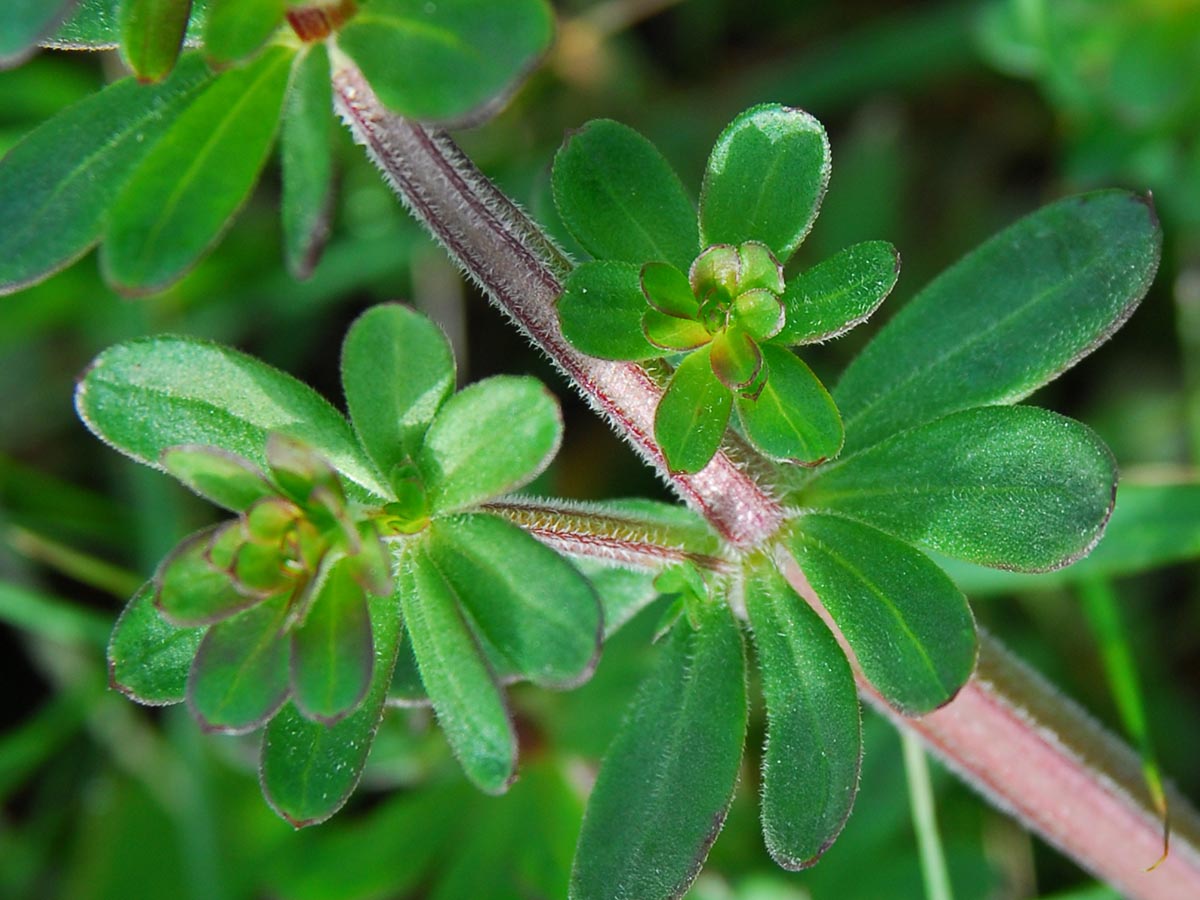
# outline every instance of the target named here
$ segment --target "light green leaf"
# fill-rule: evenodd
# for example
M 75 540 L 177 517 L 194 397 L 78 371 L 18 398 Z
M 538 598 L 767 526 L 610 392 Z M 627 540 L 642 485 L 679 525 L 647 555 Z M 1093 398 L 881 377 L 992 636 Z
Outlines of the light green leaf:
M 261 472 L 243 457 L 216 447 L 196 445 L 183 445 L 169 448 L 162 453 L 161 462 L 164 469 L 201 497 L 234 512 L 242 512 L 258 501 L 277 493 Z
M 462 121 L 479 119 L 501 106 L 549 45 L 553 36 L 553 13 L 545 0 L 458 0 L 431 4 L 422 0 L 370 0 L 338 33 L 338 47 L 355 61 L 383 103 L 400 114 L 418 119 Z
M 122 0 L 80 0 L 75 11 L 51 37 L 41 45 L 58 49 L 74 49 L 95 50 L 116 49 L 120 42 L 119 11 Z M 191 13 L 184 40 L 185 47 L 199 45 L 211 0 L 192 0 Z
M 274 47 L 245 67 L 224 72 L 175 120 L 129 179 L 112 207 L 101 259 L 106 278 L 125 291 L 145 293 L 159 290 L 178 279 L 215 244 L 226 225 L 249 196 L 270 149 L 277 128 L 293 50 Z
M 568 561 L 517 527 L 491 514 L 466 514 L 435 519 L 430 528 L 429 555 L 457 596 L 475 628 L 503 656 L 505 671 L 512 671 L 540 685 L 561 688 L 572 687 L 589 678 L 600 653 L 602 626 L 599 602 L 588 582 Z
M 611 120 L 595 120 L 573 134 L 555 156 L 552 177 L 555 202 L 565 226 L 586 250 L 598 259 L 612 259 L 640 265 L 651 261 L 666 262 L 686 272 L 699 250 L 695 210 L 677 175 L 655 146 L 636 131 Z
M 543 471 L 557 452 L 562 436 L 562 417 L 556 398 L 535 378 L 522 376 L 494 376 L 469 386 L 446 401 L 430 425 L 417 460 L 428 489 L 432 508 L 442 513 L 465 509 L 523 486 Z
M 802 495 L 804 505 L 827 509 L 867 523 L 907 541 L 956 557 L 983 564 L 1027 572 L 1063 567 L 1087 552 L 1099 539 L 1111 511 L 1116 488 L 1116 464 L 1109 450 L 1089 428 L 1073 420 L 1031 406 L 968 409 L 901 433 L 817 473 Z
M 709 346 L 690 353 L 675 371 L 657 408 L 655 422 L 655 438 L 662 448 L 668 465 L 673 472 L 696 473 L 709 462 L 719 446 L 727 425 L 733 396 L 717 378 L 711 366 Z
M 78 414 L 93 434 L 138 461 L 156 468 L 165 449 L 189 443 L 212 446 L 243 456 L 265 470 L 268 433 L 277 431 L 302 440 L 358 486 L 355 495 L 363 500 L 387 495 L 344 418 L 331 405 L 303 383 L 251 357 L 219 345 L 186 338 L 169 336 L 136 340 L 111 347 L 95 359 L 77 385 L 75 403 Z
M 665 355 L 664 352 L 689 351 L 713 342 L 713 338 L 701 322 L 665 314 L 656 309 L 646 308 L 642 321 L 642 331 L 647 342 L 655 348 L 658 355 Z
M 285 0 L 210 0 L 210 8 L 203 34 L 205 52 L 213 63 L 220 66 L 244 59 L 260 49 L 282 22 L 285 10 Z
M 692 629 L 683 617 L 658 649 L 656 664 L 640 688 L 602 764 L 587 807 L 572 872 L 569 896 L 574 900 L 606 900 L 616 897 L 656 900 L 681 897 L 698 872 L 723 823 L 737 778 L 746 728 L 745 661 L 740 631 L 727 607 L 720 603 L 701 606 L 698 628 Z
M 118 10 L 122 57 L 141 81 L 158 81 L 165 77 L 174 66 L 182 47 L 191 8 L 191 0 L 122 0 Z
M 366 697 L 354 712 L 330 727 L 303 717 L 293 704 L 286 704 L 268 725 L 264 735 L 261 756 L 260 779 L 265 798 L 279 815 L 298 828 L 323 822 L 342 807 L 358 783 L 384 712 L 386 698 L 402 635 L 399 594 L 373 598 L 368 602 L 374 651 L 371 684 Z
M 428 318 L 402 305 L 379 305 L 362 314 L 348 330 L 343 344 L 341 365 L 342 379 L 351 421 L 361 443 L 386 478 L 390 478 L 394 468 L 416 457 L 431 421 L 455 386 L 454 354 L 442 330 Z
M 886 298 L 897 281 L 901 257 L 892 245 L 884 241 L 869 241 L 850 246 L 789 281 L 783 297 L 786 314 L 786 325 L 774 340 L 781 344 L 794 345 L 825 341 L 840 335 L 866 320 Z
M 827 188 L 830 171 L 829 143 L 822 125 L 808 113 L 776 104 L 762 104 L 740 114 L 724 130 L 713 147 L 705 173 L 700 202 L 700 227 L 702 244 L 740 244 L 746 241 L 760 241 L 784 264 L 809 232 Z
M 838 454 L 843 440 L 843 430 L 838 410 L 828 392 L 805 363 L 784 347 L 765 344 L 760 348 L 767 368 L 766 383 L 757 398 L 736 397 L 736 408 L 747 437 L 756 448 L 772 458 L 808 465 L 815 465 Z
M 974 621 L 964 597 L 944 573 L 918 550 L 869 526 L 827 514 L 806 514 L 796 520 L 788 543 L 797 564 L 849 643 L 868 680 L 890 704 L 908 716 L 927 713 L 949 701 L 969 678 L 978 652 Z
M 160 564 L 153 580 L 156 590 L 154 604 L 174 626 L 187 627 L 207 625 L 230 617 L 261 601 L 263 596 L 244 593 L 238 590 L 231 571 L 221 568 L 211 557 L 212 546 L 231 528 L 236 529 L 240 527 L 236 521 L 198 531 L 182 541 Z
M 1102 191 L 1065 199 L 1033 213 L 992 238 L 929 284 L 881 330 L 846 370 L 834 393 L 846 422 L 848 451 L 862 449 L 897 431 L 973 406 L 1016 402 L 1061 373 L 1109 337 L 1124 322 L 1149 287 L 1158 264 L 1162 233 L 1149 200 L 1123 191 Z
M 407 552 L 401 568 L 399 587 L 404 618 L 412 642 L 421 677 L 444 734 L 468 777 L 483 791 L 494 794 L 505 792 L 515 775 L 517 744 L 504 696 L 477 642 L 464 619 L 456 596 L 422 547 L 414 547 Z
M 0 208 L 5 209 L 6 225 L 0 232 L 0 295 L 36 283 L 79 257 L 100 237 L 103 218 L 126 180 L 179 114 L 212 78 L 199 56 L 187 56 L 165 82 L 151 86 L 140 85 L 132 78 L 124 79 L 66 109 L 29 134 L 0 161 Z
M 0 69 L 18 65 L 33 49 L 39 40 L 51 32 L 72 10 L 78 0 L 6 0 L 0 7 Z
M 766 747 L 763 755 L 762 822 L 766 845 L 774 861 L 788 870 L 811 867 L 840 833 L 850 813 L 857 790 L 862 752 L 860 715 L 854 677 L 842 649 L 815 611 L 797 595 L 772 564 L 764 560 L 748 574 L 744 596 L 756 646 L 768 718 Z
M 166 622 L 154 605 L 155 590 L 152 583 L 147 583 L 132 598 L 118 619 L 113 631 L 107 654 L 111 685 L 139 703 L 150 705 L 164 705 L 182 702 L 185 697 L 188 671 L 204 633 L 203 628 L 179 628 Z
M 294 60 L 283 111 L 280 145 L 282 184 L 281 214 L 284 236 L 285 257 L 291 274 L 298 279 L 307 278 L 314 270 L 328 235 L 333 173 L 332 148 L 332 92 L 328 54 L 325 44 L 313 44 L 306 47 Z
M 693 293 L 691 284 L 687 276 L 673 265 L 661 262 L 648 262 L 640 269 L 640 286 L 646 302 L 652 307 L 665 315 L 681 318 L 697 318 L 701 306 Z
M 646 341 L 642 328 L 642 319 L 648 308 L 645 296 L 641 292 L 638 266 L 627 262 L 602 260 L 583 263 L 571 272 L 565 282 L 563 292 L 556 304 L 564 336 L 577 349 L 588 355 L 606 359 L 625 360 L 642 360 L 661 356 L 663 352 Z

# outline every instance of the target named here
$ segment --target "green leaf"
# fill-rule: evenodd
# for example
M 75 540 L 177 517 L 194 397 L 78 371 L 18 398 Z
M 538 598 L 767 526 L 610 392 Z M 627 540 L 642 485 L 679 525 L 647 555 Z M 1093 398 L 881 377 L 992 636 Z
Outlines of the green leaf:
M 655 420 L 655 438 L 662 448 L 668 465 L 673 472 L 693 473 L 703 468 L 717 451 L 726 428 L 732 403 L 732 394 L 717 378 L 712 367 L 709 348 L 705 347 L 691 353 L 681 362 L 673 375 L 657 408 Z
M 293 50 L 274 47 L 245 67 L 223 72 L 187 109 L 177 116 L 126 184 L 112 207 L 101 259 L 106 278 L 125 291 L 145 293 L 161 290 L 179 278 L 215 244 L 224 228 L 249 196 L 270 149 L 277 128 Z
M 867 523 L 907 541 L 972 562 L 1028 572 L 1061 567 L 1087 553 L 1099 539 L 1112 508 L 1116 487 L 1116 464 L 1109 450 L 1089 428 L 1073 420 L 1031 406 L 968 409 L 900 433 L 819 473 L 804 494 L 804 505 L 828 509 Z
M 118 19 L 120 28 L 122 57 L 141 81 L 158 81 L 165 77 L 173 68 L 181 50 L 191 9 L 191 0 L 123 0 L 119 6 Z
M 39 40 L 51 32 L 72 10 L 78 0 L 6 0 L 0 7 L 0 68 L 6 68 L 20 64 L 34 48 Z
M 394 468 L 417 456 L 430 423 L 455 386 L 454 354 L 442 330 L 428 318 L 402 305 L 379 305 L 362 314 L 350 328 L 344 340 L 341 359 L 342 380 L 352 424 L 362 444 L 385 477 L 390 477 Z
M 602 260 L 582 263 L 566 277 L 563 292 L 556 304 L 564 337 L 577 349 L 588 355 L 606 359 L 638 361 L 661 356 L 663 352 L 646 341 L 642 328 L 642 319 L 648 309 L 646 299 L 641 290 L 638 267 L 632 263 Z
M 455 594 L 423 549 L 418 546 L 407 552 L 399 577 L 402 608 L 423 682 L 445 736 L 468 777 L 483 791 L 494 794 L 505 792 L 515 775 L 517 744 L 504 696 L 474 636 L 465 622 Z
M 655 666 L 640 688 L 602 764 L 587 807 L 571 877 L 571 900 L 623 897 L 651 900 L 681 897 L 698 872 L 723 823 L 737 779 L 746 728 L 745 661 L 740 632 L 727 607 L 721 604 L 702 605 L 696 630 L 682 618 L 659 649 Z
M 710 352 L 711 365 L 717 377 L 728 390 L 744 393 L 753 393 L 753 388 L 763 372 L 763 355 L 757 342 L 741 329 L 730 326 L 713 337 Z M 757 385 L 761 390 L 761 382 Z
M 693 319 L 699 315 L 700 305 L 693 293 L 691 284 L 687 276 L 672 264 L 659 262 L 648 262 L 640 269 L 640 287 L 647 303 L 656 310 L 665 315 L 678 318 Z
M 469 386 L 447 400 L 430 425 L 417 461 L 425 479 L 433 509 L 442 513 L 465 509 L 524 486 L 544 470 L 558 450 L 562 433 L 562 417 L 556 398 L 535 378 L 522 376 L 494 376 Z
M 1062 200 L 1033 213 L 992 238 L 929 284 L 880 331 L 846 370 L 834 393 L 847 425 L 847 450 L 864 448 L 894 433 L 955 411 L 981 405 L 1016 402 L 1061 373 L 1109 337 L 1124 322 L 1149 287 L 1157 267 L 1162 235 L 1149 200 L 1123 191 L 1101 191 Z
M 234 512 L 242 512 L 259 500 L 275 495 L 276 491 L 257 468 L 243 457 L 215 447 L 198 445 L 183 445 L 166 449 L 160 459 L 164 469 L 201 497 Z
M 0 232 L 0 294 L 9 293 L 43 279 L 82 255 L 100 236 L 103 219 L 126 180 L 178 115 L 212 78 L 200 57 L 185 57 L 167 81 L 146 87 L 129 78 L 118 82 L 64 110 L 25 137 L 0 162 L 0 208 L 5 209 L 6 225 Z
M 140 703 L 148 705 L 164 705 L 182 702 L 185 697 L 188 671 L 204 633 L 202 628 L 179 628 L 166 622 L 154 605 L 154 583 L 147 583 L 130 600 L 115 625 L 107 652 L 110 680 L 113 687 Z
M 792 871 L 812 866 L 840 833 L 852 808 L 858 785 L 862 749 L 860 716 L 854 676 L 840 646 L 814 610 L 798 596 L 771 563 L 764 561 L 751 571 L 746 583 L 745 600 L 756 646 L 768 719 L 766 745 L 763 758 L 762 825 L 768 850 L 776 863 Z
M 741 113 L 725 128 L 713 148 L 706 168 L 700 202 L 700 228 L 702 244 L 740 244 L 746 241 L 762 241 L 783 264 L 804 239 L 816 217 L 829 180 L 830 156 L 828 139 L 821 124 L 808 113 L 776 104 L 763 104 Z
M 118 48 L 121 37 L 119 24 L 121 0 L 80 0 L 76 10 L 49 39 L 43 42 L 43 46 L 62 49 L 105 50 Z M 192 0 L 190 17 L 184 39 L 185 46 L 195 46 L 199 45 L 211 0 Z
M 545 0 L 458 0 L 431 4 L 422 0 L 371 0 L 339 31 L 337 46 L 355 61 L 384 104 L 404 116 L 429 120 L 476 120 L 502 105 L 549 45 L 553 36 L 553 13 Z
M 233 734 L 247 733 L 261 727 L 280 709 L 289 694 L 288 642 L 281 631 L 288 613 L 288 595 L 280 595 L 210 627 L 199 645 L 187 685 L 187 700 L 189 708 L 204 730 Z
M 219 67 L 246 58 L 261 48 L 283 20 L 285 9 L 285 0 L 210 0 L 210 8 L 203 34 L 205 51 L 210 60 Z
M 298 380 L 255 359 L 219 345 L 186 338 L 169 336 L 136 340 L 111 347 L 96 358 L 78 383 L 75 399 L 76 410 L 89 429 L 107 443 L 140 462 L 157 468 L 165 449 L 186 444 L 215 446 L 249 459 L 253 465 L 265 469 L 268 433 L 276 431 L 299 438 L 359 487 L 355 495 L 364 500 L 387 495 L 344 418 L 328 402 Z
M 327 725 L 335 724 L 356 708 L 366 695 L 371 682 L 374 653 L 367 598 L 351 573 L 351 560 L 344 558 L 335 563 L 320 585 L 302 625 L 291 634 L 290 680 L 293 703 L 308 717 Z
M 611 259 L 641 265 L 649 261 L 666 262 L 686 272 L 699 249 L 695 210 L 678 176 L 652 143 L 634 130 L 611 120 L 594 120 L 572 135 L 555 156 L 552 181 L 556 205 L 565 226 L 586 250 L 598 259 Z
M 850 645 L 866 677 L 887 702 L 908 716 L 932 711 L 952 699 L 971 674 L 978 651 L 973 617 L 963 595 L 937 566 L 916 549 L 869 526 L 835 516 L 813 513 L 797 519 L 788 543 L 798 565 Z
M 397 659 L 387 698 L 388 705 L 398 707 L 429 706 L 429 698 L 421 680 L 413 649 L 411 639 L 402 643 Z
M 285 256 L 289 270 L 295 278 L 306 279 L 314 270 L 328 235 L 333 173 L 332 148 L 332 93 L 328 52 L 324 44 L 312 44 L 298 54 L 293 64 L 282 116 L 280 147 L 282 182 L 281 214 L 283 227 Z
M 736 408 L 747 437 L 756 448 L 772 458 L 808 465 L 815 465 L 838 454 L 843 440 L 842 422 L 835 404 L 825 388 L 805 363 L 784 347 L 766 344 L 760 348 L 767 370 L 766 383 L 757 398 L 736 397 Z
M 261 601 L 263 596 L 240 591 L 231 572 L 214 562 L 211 555 L 214 546 L 234 528 L 234 540 L 240 540 L 237 530 L 241 525 L 235 521 L 198 531 L 182 541 L 160 564 L 153 581 L 156 588 L 155 604 L 173 625 L 183 627 L 207 625 L 230 617 Z
M 506 668 L 544 687 L 570 688 L 589 678 L 599 655 L 602 630 L 600 603 L 588 582 L 569 562 L 514 525 L 490 514 L 466 514 L 435 519 L 430 529 L 429 556 L 454 591 L 477 631 L 503 656 Z
M 403 632 L 398 592 L 388 596 L 371 598 L 368 604 L 374 651 L 371 684 L 366 697 L 353 713 L 331 726 L 305 719 L 292 703 L 286 704 L 267 726 L 262 745 L 260 776 L 263 792 L 271 806 L 279 815 L 298 828 L 323 822 L 342 807 L 358 783 L 384 713 L 386 697 Z
M 657 349 L 657 353 L 692 350 L 713 342 L 713 338 L 702 324 L 697 321 L 664 314 L 657 309 L 647 308 L 642 321 L 642 330 L 647 342 Z
M 795 345 L 825 341 L 840 335 L 866 320 L 878 307 L 894 287 L 899 274 L 900 258 L 894 247 L 885 241 L 869 241 L 850 246 L 794 278 L 788 283 L 783 298 L 787 323 L 775 339 L 777 343 Z

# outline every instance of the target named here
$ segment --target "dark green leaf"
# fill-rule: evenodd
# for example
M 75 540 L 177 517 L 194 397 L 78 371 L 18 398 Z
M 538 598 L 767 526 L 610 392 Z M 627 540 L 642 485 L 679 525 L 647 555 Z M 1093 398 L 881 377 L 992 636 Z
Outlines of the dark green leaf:
M 553 34 L 553 14 L 545 0 L 458 0 L 431 4 L 422 0 L 371 0 L 340 30 L 337 46 L 356 62 L 383 103 L 400 114 L 418 119 L 455 120 L 476 119 L 498 107 L 515 89 L 523 76 L 550 44 Z
M 190 103 L 211 77 L 201 58 L 185 57 L 170 78 L 156 86 L 139 85 L 133 78 L 125 79 L 68 108 L 26 136 L 0 161 L 0 208 L 5 209 L 6 225 L 0 232 L 0 294 L 8 293 L 41 280 L 82 255 L 100 236 L 103 218 L 126 180 L 175 119 L 178 111 Z
M 241 529 L 237 521 L 199 531 L 185 539 L 161 562 L 153 582 L 156 588 L 155 603 L 165 617 L 176 626 L 185 627 L 205 625 L 226 619 L 259 602 L 262 596 L 240 591 L 229 568 L 223 568 L 224 561 L 214 562 L 211 552 L 215 544 L 231 529 Z M 239 534 L 234 532 L 234 540 L 240 540 Z
M 768 718 L 768 731 L 763 760 L 762 825 L 768 849 L 776 863 L 792 871 L 809 867 L 832 844 L 848 818 L 857 790 L 862 751 L 860 717 L 854 676 L 840 646 L 814 610 L 798 596 L 771 563 L 764 561 L 748 575 L 745 598 L 758 658 Z
M 243 457 L 215 447 L 198 445 L 183 445 L 169 448 L 162 453 L 161 462 L 164 469 L 201 497 L 234 512 L 242 512 L 259 500 L 277 493 L 259 470 Z
M 669 467 L 674 472 L 697 472 L 705 466 L 715 453 L 725 432 L 732 403 L 732 395 L 714 374 L 710 358 L 709 347 L 704 347 L 689 354 L 676 369 L 658 406 L 655 419 L 655 438 L 662 448 Z
M 483 791 L 494 794 L 505 792 L 515 775 L 517 744 L 504 696 L 477 642 L 464 619 L 456 596 L 422 547 L 414 547 L 406 556 L 399 577 L 403 614 L 412 642 L 421 677 L 444 734 L 468 777 Z
M 220 234 L 250 194 L 270 149 L 277 128 L 293 50 L 274 47 L 245 67 L 225 71 L 173 122 L 130 178 L 112 207 L 101 260 L 107 279 L 130 292 L 154 292 L 180 278 L 219 238 Z
M 794 278 L 788 284 L 783 298 L 787 323 L 775 339 L 780 344 L 794 345 L 824 341 L 836 337 L 866 320 L 890 293 L 899 275 L 900 256 L 892 245 L 883 241 L 870 241 L 850 246 Z
M 812 466 L 837 454 L 842 446 L 843 430 L 838 410 L 828 392 L 805 363 L 784 347 L 765 344 L 761 348 L 767 371 L 766 383 L 757 398 L 736 397 L 736 407 L 747 437 L 756 448 L 773 458 Z
M 452 349 L 440 328 L 426 317 L 404 306 L 380 305 L 361 315 L 347 332 L 342 351 L 342 381 L 353 426 L 360 441 L 387 479 L 395 468 L 417 455 L 431 421 L 454 388 L 455 373 Z
M 1112 508 L 1116 485 L 1116 463 L 1106 446 L 1084 425 L 1054 413 L 1028 406 L 969 409 L 895 435 L 818 473 L 803 499 L 804 505 L 828 509 L 872 525 L 912 543 L 973 562 L 1028 572 L 1062 567 L 1086 553 L 1098 541 Z
M 285 0 L 211 0 L 209 13 L 204 29 L 204 45 L 206 54 L 218 66 L 238 61 L 251 55 L 261 47 L 282 22 L 285 9 Z
M 566 339 L 581 352 L 599 358 L 622 360 L 641 360 L 662 356 L 662 351 L 647 342 L 642 329 L 642 318 L 649 308 L 641 291 L 638 267 L 632 263 L 603 260 L 584 263 L 572 271 L 567 278 L 557 305 L 561 326 Z
M 430 703 L 420 676 L 413 649 L 411 640 L 404 640 L 399 652 L 387 698 L 388 705 L 397 707 L 426 706 Z
M 700 213 L 701 239 L 705 246 L 721 243 L 737 245 L 749 240 L 765 243 L 779 260 L 785 263 L 810 230 L 827 187 L 830 171 L 829 144 L 821 123 L 805 112 L 775 104 L 764 104 L 740 113 L 720 135 L 709 158 L 701 194 Z
M 562 433 L 562 417 L 556 398 L 536 379 L 521 376 L 494 376 L 469 386 L 446 401 L 428 429 L 418 462 L 430 494 L 431 506 L 440 513 L 461 510 L 522 487 L 543 471 L 558 450 Z
M 789 543 L 796 562 L 849 643 L 867 679 L 888 702 L 907 715 L 924 714 L 950 701 L 973 671 L 978 645 L 972 615 L 963 595 L 936 565 L 915 548 L 868 526 L 831 515 L 807 514 L 796 521 Z
M 661 262 L 648 262 L 640 269 L 640 286 L 646 301 L 653 308 L 666 315 L 681 318 L 697 318 L 700 306 L 693 292 L 691 284 L 687 276 L 673 265 Z
M 118 10 L 122 56 L 139 79 L 145 81 L 158 81 L 165 77 L 172 69 L 182 47 L 191 8 L 191 0 L 122 0 Z
M 75 399 L 77 412 L 92 432 L 125 454 L 147 465 L 158 466 L 164 451 L 173 446 L 192 444 L 215 446 L 245 457 L 265 469 L 267 436 L 275 430 L 299 438 L 360 487 L 356 494 L 362 499 L 387 495 L 344 418 L 311 388 L 264 363 L 220 345 L 170 336 L 137 340 L 113 346 L 96 358 L 79 382 Z
M 52 31 L 71 11 L 77 0 L 6 0 L 0 7 L 0 68 L 5 68 L 19 64 L 33 49 L 39 40 Z
M 280 148 L 282 179 L 281 217 L 283 226 L 285 255 L 289 270 L 295 278 L 307 278 L 315 267 L 328 235 L 332 182 L 332 92 L 328 54 L 325 44 L 313 44 L 298 54 L 293 65 L 282 117 Z
M 595 120 L 571 136 L 555 157 L 552 180 L 556 205 L 566 227 L 587 251 L 597 258 L 619 260 L 640 266 L 649 261 L 666 262 L 686 272 L 699 249 L 695 210 L 674 170 L 649 140 L 628 127 L 609 120 Z
M 402 634 L 399 593 L 383 597 L 372 597 L 368 603 L 374 650 L 371 684 L 365 700 L 352 714 L 330 727 L 302 717 L 293 704 L 286 704 L 266 729 L 262 746 L 260 776 L 263 792 L 274 810 L 297 828 L 325 821 L 342 807 L 358 783 L 384 712 L 386 698 Z
M 468 514 L 435 519 L 430 530 L 429 555 L 460 600 L 474 627 L 504 657 L 504 669 L 521 675 L 542 686 L 563 688 L 573 686 L 589 677 L 599 654 L 602 629 L 600 604 L 586 579 L 565 559 L 517 527 L 491 514 Z
M 847 369 L 834 393 L 847 425 L 847 450 L 864 448 L 892 433 L 962 409 L 987 404 L 1016 402 L 1061 373 L 1105 340 L 1124 322 L 1150 285 L 1157 267 L 1162 234 L 1149 200 L 1123 191 L 1103 191 L 1065 199 L 1031 214 L 983 244 L 928 285 L 887 324 Z
M 719 603 L 702 605 L 696 630 L 682 618 L 659 649 L 655 666 L 639 690 L 603 762 L 587 808 L 571 877 L 570 898 L 577 900 L 623 897 L 651 900 L 681 897 L 696 876 L 725 818 L 737 778 L 746 728 L 745 660 L 740 632 L 727 607 Z
M 205 730 L 234 734 L 247 733 L 265 724 L 280 708 L 288 696 L 288 642 L 282 632 L 288 609 L 288 596 L 281 595 L 210 627 L 199 645 L 187 685 L 188 707 Z
M 166 622 L 154 605 L 154 586 L 149 582 L 133 596 L 117 621 L 108 648 L 108 660 L 111 685 L 141 704 L 164 705 L 182 702 L 185 697 L 188 671 L 204 633 L 202 628 L 179 628 Z

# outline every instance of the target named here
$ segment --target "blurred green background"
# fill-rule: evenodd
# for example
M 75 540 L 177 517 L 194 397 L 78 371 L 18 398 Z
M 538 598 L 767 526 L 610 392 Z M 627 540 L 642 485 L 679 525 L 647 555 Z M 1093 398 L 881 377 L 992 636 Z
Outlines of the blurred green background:
M 269 174 L 217 251 L 169 293 L 138 301 L 118 297 L 100 282 L 91 256 L 35 288 L 0 299 L 0 666 L 0 896 L 16 898 L 549 898 L 563 896 L 587 785 L 648 660 L 656 609 L 649 609 L 610 643 L 594 680 L 572 694 L 514 691 L 522 739 L 522 778 L 505 798 L 485 798 L 466 785 L 425 709 L 389 713 L 361 790 L 331 823 L 296 834 L 261 801 L 254 770 L 254 738 L 203 737 L 182 709 L 146 710 L 107 690 L 102 650 L 119 608 L 165 552 L 214 513 L 171 481 L 120 458 L 86 434 L 70 407 L 74 377 L 109 343 L 145 333 L 181 332 L 229 342 L 296 374 L 338 402 L 337 353 L 345 326 L 371 302 L 405 298 L 441 322 L 457 347 L 462 382 L 500 371 L 538 374 L 564 402 L 568 436 L 557 463 L 535 487 L 565 497 L 664 496 L 659 484 L 415 227 L 347 136 L 339 134 L 340 185 L 330 246 L 312 279 L 296 284 L 281 267 L 277 176 Z M 623 120 L 651 137 L 695 187 L 712 140 L 733 114 L 756 102 L 777 101 L 809 109 L 828 127 L 835 168 L 824 210 L 800 255 L 806 266 L 857 240 L 887 238 L 904 256 L 900 285 L 871 324 L 805 357 L 830 383 L 872 330 L 932 276 L 992 232 L 1046 201 L 1096 186 L 1152 190 L 1167 236 L 1156 286 L 1116 338 L 1032 400 L 1089 422 L 1113 448 L 1125 474 L 1189 478 L 1200 449 L 1200 9 L 1196 0 L 1004 0 L 998 3 L 890 2 L 886 0 L 559 0 L 559 45 L 497 120 L 457 137 L 482 168 L 554 230 L 548 165 L 564 132 L 596 116 Z M 692 897 L 706 899 L 923 897 L 898 736 L 868 712 L 862 790 L 846 833 L 813 871 L 791 875 L 776 869 L 763 850 L 755 809 L 762 712 L 756 713 L 738 799 Z M 1200 795 L 1200 572 L 1192 561 L 1116 583 L 1163 768 L 1188 795 Z M 938 810 L 956 898 L 1114 897 L 934 765 Z M 977 618 L 1108 725 L 1120 729 L 1097 649 L 1069 587 L 978 599 Z M 0 152 L 46 118 L 120 74 L 113 56 L 46 53 L 0 77 Z

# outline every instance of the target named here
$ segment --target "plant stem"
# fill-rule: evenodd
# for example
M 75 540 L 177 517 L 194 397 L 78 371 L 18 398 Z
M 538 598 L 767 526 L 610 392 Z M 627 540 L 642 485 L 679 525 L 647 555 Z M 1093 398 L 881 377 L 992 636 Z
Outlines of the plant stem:
M 901 739 L 913 821 L 918 844 L 923 878 L 927 900 L 954 900 L 936 819 L 934 798 L 926 755 L 919 738 L 910 731 L 901 731 Z

